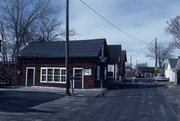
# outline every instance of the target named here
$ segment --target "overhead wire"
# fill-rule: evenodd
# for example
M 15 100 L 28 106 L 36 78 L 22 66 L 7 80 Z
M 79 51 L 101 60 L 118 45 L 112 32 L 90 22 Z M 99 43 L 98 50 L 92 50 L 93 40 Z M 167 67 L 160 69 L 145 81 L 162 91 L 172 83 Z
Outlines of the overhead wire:
M 148 46 L 146 46 L 142 49 L 138 51 L 133 55 L 131 56 L 136 56 L 140 53 L 142 53 L 145 49 L 149 48 L 149 44 L 150 46 L 154 40 L 152 41 L 148 44 L 146 45 Z
M 124 31 L 120 28 L 114 24 L 109 20 L 98 12 L 93 8 L 85 2 L 82 0 L 79 1 L 82 3 L 90 10 L 102 19 L 107 23 L 112 26 L 112 27 L 116 29 L 130 38 L 140 42 L 146 43 L 148 45 L 146 46 L 142 49 L 134 54 L 133 56 L 136 56 L 133 58 L 136 58 L 141 55 L 143 54 L 139 54 L 145 51 L 143 50 L 146 50 L 152 42 L 152 40 L 150 43 L 137 38 L 131 35 Z
M 107 23 L 118 30 L 119 31 L 124 34 L 130 38 L 135 40 L 138 41 L 145 43 L 147 43 L 147 42 L 137 38 L 129 34 L 118 27 L 109 20 L 102 15 L 98 12 L 85 2 L 82 0 L 79 1 L 82 3 L 89 9 L 102 19 Z

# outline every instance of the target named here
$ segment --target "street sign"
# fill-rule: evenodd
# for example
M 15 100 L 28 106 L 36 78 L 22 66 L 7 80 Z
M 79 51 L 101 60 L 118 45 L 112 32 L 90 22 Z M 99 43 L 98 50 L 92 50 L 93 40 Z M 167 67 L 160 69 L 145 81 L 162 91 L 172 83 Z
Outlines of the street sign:
M 160 69 L 157 67 L 155 67 L 155 71 L 158 71 Z

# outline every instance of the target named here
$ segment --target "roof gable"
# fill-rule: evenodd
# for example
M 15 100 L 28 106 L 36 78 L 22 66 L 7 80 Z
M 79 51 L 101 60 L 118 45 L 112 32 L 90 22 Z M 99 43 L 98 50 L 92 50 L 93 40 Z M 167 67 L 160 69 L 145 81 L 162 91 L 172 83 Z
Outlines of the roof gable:
M 179 71 L 180 71 L 180 57 L 179 56 L 175 69 Z
M 118 60 L 121 55 L 121 45 L 108 45 L 108 49 L 110 60 L 108 61 L 113 62 L 118 62 Z
M 126 50 L 122 50 L 121 55 L 123 61 L 126 62 L 127 62 L 127 59 Z
M 169 62 L 171 69 L 174 69 L 177 63 L 178 59 L 169 59 Z
M 22 50 L 20 52 L 19 57 L 28 57 L 26 58 L 33 57 L 46 57 L 50 58 L 57 57 L 65 57 L 65 41 L 45 41 L 43 42 L 33 42 L 31 43 L 26 47 Z M 103 43 L 104 44 L 106 41 L 106 39 L 92 39 L 90 40 L 79 40 L 69 41 L 69 53 L 70 57 L 97 57 L 101 49 Z

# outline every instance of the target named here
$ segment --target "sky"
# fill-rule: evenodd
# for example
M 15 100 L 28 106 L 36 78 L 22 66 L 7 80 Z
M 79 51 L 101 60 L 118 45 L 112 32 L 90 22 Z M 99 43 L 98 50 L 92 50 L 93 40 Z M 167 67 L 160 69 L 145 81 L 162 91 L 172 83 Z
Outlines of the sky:
M 130 60 L 130 56 L 132 56 L 132 62 L 134 66 L 136 63 L 146 63 L 150 66 L 154 66 L 154 61 L 146 57 L 148 50 L 143 48 L 152 45 L 149 43 L 153 43 L 155 38 L 159 41 L 167 42 L 172 40 L 172 36 L 167 34 L 164 29 L 168 26 L 166 22 L 180 14 L 180 0 L 82 0 L 87 4 L 112 23 L 117 27 L 132 36 L 142 41 L 137 40 L 129 37 L 110 25 L 85 6 L 80 0 L 70 0 L 70 28 L 75 30 L 77 34 L 71 38 L 72 40 L 77 39 L 77 40 L 102 38 L 106 38 L 108 44 L 110 45 L 114 44 L 118 44 L 122 45 L 122 49 L 127 51 L 127 55 L 128 63 Z M 61 4 L 65 4 L 65 2 L 61 0 Z M 176 54 L 177 56 L 177 51 Z

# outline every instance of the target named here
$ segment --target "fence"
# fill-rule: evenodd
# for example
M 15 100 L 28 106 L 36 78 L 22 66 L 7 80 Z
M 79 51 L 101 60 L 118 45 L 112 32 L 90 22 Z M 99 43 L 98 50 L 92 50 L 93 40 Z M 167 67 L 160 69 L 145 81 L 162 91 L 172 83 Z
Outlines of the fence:
M 9 81 L 11 86 L 18 86 L 18 75 L 17 70 L 18 66 L 17 62 L 0 62 L 0 75 L 2 75 L 6 77 L 6 79 L 7 77 Z

